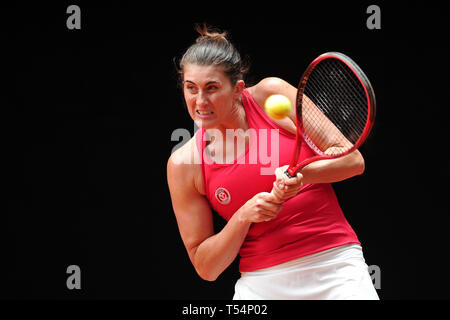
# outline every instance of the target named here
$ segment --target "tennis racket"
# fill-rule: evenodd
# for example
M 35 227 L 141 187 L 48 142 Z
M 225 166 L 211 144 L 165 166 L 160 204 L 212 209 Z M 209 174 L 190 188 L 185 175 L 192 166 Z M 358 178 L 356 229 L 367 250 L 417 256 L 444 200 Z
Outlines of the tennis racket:
M 337 158 L 348 154 L 360 147 L 368 137 L 374 123 L 376 107 L 375 95 L 370 81 L 357 64 L 346 55 L 336 52 L 329 52 L 319 56 L 311 62 L 303 74 L 299 83 L 296 101 L 296 116 L 297 128 L 295 149 L 290 163 L 285 175 L 292 178 L 304 167 L 314 161 Z M 316 155 L 299 162 L 301 148 L 303 143 L 307 144 Z

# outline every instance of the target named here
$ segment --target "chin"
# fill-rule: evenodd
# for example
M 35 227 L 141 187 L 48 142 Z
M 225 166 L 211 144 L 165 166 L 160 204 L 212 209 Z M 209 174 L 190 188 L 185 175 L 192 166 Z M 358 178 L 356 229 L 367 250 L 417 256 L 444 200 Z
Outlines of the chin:
M 194 121 L 195 123 L 198 127 L 206 130 L 207 129 L 211 129 L 216 127 L 217 126 L 217 122 L 216 119 L 205 120 L 203 119 L 195 119 Z

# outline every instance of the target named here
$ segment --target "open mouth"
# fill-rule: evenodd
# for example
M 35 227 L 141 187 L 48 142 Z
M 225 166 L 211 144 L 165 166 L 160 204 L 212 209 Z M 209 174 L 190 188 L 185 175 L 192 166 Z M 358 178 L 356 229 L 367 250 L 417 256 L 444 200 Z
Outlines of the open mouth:
M 214 112 L 213 111 L 205 110 L 196 110 L 196 114 L 200 116 L 209 116 L 214 114 Z

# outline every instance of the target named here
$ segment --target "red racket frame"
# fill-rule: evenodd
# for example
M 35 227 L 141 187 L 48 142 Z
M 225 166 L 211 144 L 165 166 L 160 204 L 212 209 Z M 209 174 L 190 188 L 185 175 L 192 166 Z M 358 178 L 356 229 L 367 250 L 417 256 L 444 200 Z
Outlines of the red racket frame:
M 297 124 L 296 147 L 288 169 L 285 173 L 291 177 L 295 176 L 297 172 L 307 165 L 317 160 L 332 159 L 346 155 L 354 151 L 362 145 L 369 135 L 374 123 L 376 111 L 376 103 L 375 96 L 372 85 L 367 77 L 356 63 L 347 56 L 338 52 L 329 52 L 321 55 L 312 61 L 303 74 L 299 83 L 296 101 L 296 120 Z M 302 120 L 302 101 L 304 90 L 310 75 L 317 65 L 317 64 L 326 59 L 338 59 L 350 69 L 362 85 L 364 89 L 368 105 L 368 115 L 367 120 L 361 135 L 354 145 L 348 151 L 335 155 L 326 155 L 308 139 L 304 139 L 303 131 L 304 131 Z M 306 142 L 313 152 L 319 155 L 304 160 L 298 164 L 298 159 L 301 147 L 303 142 Z

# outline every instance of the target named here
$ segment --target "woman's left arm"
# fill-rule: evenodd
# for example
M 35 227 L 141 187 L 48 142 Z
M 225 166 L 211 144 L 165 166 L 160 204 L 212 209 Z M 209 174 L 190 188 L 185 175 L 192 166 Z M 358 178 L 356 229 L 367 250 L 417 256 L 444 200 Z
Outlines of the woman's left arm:
M 325 183 L 331 183 L 341 181 L 363 173 L 365 169 L 365 165 L 364 158 L 357 149 L 349 154 L 335 159 L 329 159 L 316 161 L 309 164 L 299 171 L 303 175 L 302 184 Z
M 296 195 L 299 191 L 302 185 L 306 184 L 325 183 L 330 183 L 342 181 L 352 177 L 363 173 L 365 168 L 364 160 L 361 154 L 357 149 L 351 153 L 342 157 L 334 159 L 319 160 L 309 164 L 299 171 L 296 177 L 292 178 L 288 178 L 284 172 L 288 169 L 288 165 L 281 167 L 276 170 L 276 180 L 273 185 L 273 192 L 276 197 L 281 200 L 286 200 Z

